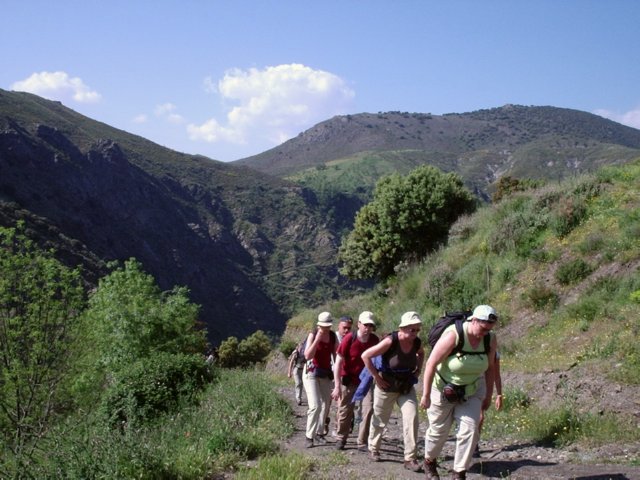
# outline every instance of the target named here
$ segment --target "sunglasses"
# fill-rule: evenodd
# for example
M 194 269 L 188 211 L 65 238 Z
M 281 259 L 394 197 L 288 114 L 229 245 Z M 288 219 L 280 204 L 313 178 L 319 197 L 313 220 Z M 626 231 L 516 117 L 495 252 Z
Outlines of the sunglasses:
M 408 328 L 407 330 L 412 333 L 418 333 L 422 330 L 419 328 Z
M 487 320 L 482 320 L 478 319 L 482 322 L 488 323 L 492 324 L 497 322 L 498 318 L 496 315 L 492 314 L 490 314 Z

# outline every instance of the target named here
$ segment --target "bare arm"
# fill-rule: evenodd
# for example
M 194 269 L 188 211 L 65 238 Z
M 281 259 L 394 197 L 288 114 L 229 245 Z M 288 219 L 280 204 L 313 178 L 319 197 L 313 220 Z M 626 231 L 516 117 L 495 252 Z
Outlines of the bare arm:
M 424 369 L 423 390 L 420 406 L 423 408 L 429 408 L 430 404 L 430 392 L 436 370 L 437 365 L 447 358 L 453 350 L 457 342 L 457 337 L 455 331 L 449 331 L 440 337 L 426 361 Z
M 305 354 L 305 358 L 310 361 L 315 355 L 318 343 L 321 337 L 321 331 L 319 327 L 315 333 L 315 338 L 313 332 L 308 335 L 306 343 Z
M 341 398 L 342 393 L 340 383 L 340 373 L 343 362 L 344 364 L 344 360 L 343 355 L 337 354 L 335 363 L 334 368 L 334 389 L 330 396 L 337 401 Z
M 373 364 L 372 359 L 373 357 L 384 354 L 391 347 L 392 341 L 391 337 L 385 337 L 383 340 L 363 352 L 361 357 L 366 367 L 371 373 L 377 386 L 382 389 L 388 388 L 389 384 L 381 376 Z
M 494 379 L 496 390 L 496 394 L 497 394 L 496 398 L 495 405 L 496 410 L 501 410 L 503 401 L 502 392 L 502 384 L 500 368 L 500 359 L 497 354 L 495 358 L 494 371 Z
M 287 374 L 289 378 L 292 376 L 292 372 L 294 364 L 295 364 L 295 355 L 291 354 L 288 366 L 288 372 Z
M 495 355 L 497 348 L 497 340 L 494 334 L 491 337 L 491 342 L 490 351 L 488 355 L 488 359 L 489 365 L 485 373 L 486 395 L 482 405 L 482 409 L 486 410 L 489 408 L 493 394 L 494 378 L 495 359 Z

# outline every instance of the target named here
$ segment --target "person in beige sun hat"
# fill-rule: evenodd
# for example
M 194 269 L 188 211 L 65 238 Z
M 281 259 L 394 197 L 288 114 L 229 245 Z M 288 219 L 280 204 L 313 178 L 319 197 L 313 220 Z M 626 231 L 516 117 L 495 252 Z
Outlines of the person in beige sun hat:
M 382 440 L 382 434 L 388 422 L 395 404 L 400 407 L 403 425 L 404 467 L 415 472 L 421 471 L 422 467 L 417 460 L 417 442 L 419 421 L 417 409 L 418 405 L 415 388 L 424 356 L 424 351 L 419 337 L 422 321 L 417 312 L 409 311 L 402 314 L 398 329 L 387 336 L 376 345 L 366 350 L 362 355 L 363 362 L 371 373 L 375 383 L 373 408 L 368 445 L 371 461 L 380 461 L 380 448 Z M 382 365 L 378 368 L 374 365 L 373 357 L 382 356 Z

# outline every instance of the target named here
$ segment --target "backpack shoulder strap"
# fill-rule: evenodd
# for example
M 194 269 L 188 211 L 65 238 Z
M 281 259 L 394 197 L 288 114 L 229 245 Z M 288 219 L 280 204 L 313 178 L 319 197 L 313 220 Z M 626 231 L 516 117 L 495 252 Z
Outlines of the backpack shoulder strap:
M 399 341 L 398 336 L 398 331 L 394 331 L 387 336 L 391 338 L 391 345 L 388 350 L 381 355 L 383 362 L 383 366 L 388 367 L 388 361 L 395 352 L 398 346 Z
M 450 355 L 451 356 L 455 355 L 463 351 L 464 343 L 464 333 L 463 322 L 460 320 L 456 320 L 454 323 L 456 330 L 458 338 L 457 339 L 457 343 Z
M 491 344 L 492 333 L 490 332 L 489 334 L 484 336 L 483 341 L 484 339 L 484 353 L 488 354 L 490 352 L 490 348 Z

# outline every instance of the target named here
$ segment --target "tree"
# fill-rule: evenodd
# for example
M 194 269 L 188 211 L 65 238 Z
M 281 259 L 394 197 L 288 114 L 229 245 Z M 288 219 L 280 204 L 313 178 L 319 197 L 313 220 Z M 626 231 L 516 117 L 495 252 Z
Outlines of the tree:
M 205 329 L 197 329 L 197 322 L 199 307 L 188 300 L 188 290 L 183 287 L 177 287 L 167 292 L 161 292 L 152 276 L 143 272 L 141 264 L 134 259 L 129 259 L 125 264 L 100 281 L 97 290 L 90 296 L 87 314 L 87 322 L 92 330 L 95 344 L 94 350 L 98 363 L 108 371 L 115 372 L 141 358 L 148 357 L 160 352 L 175 353 L 203 354 L 206 346 Z
M 406 176 L 395 174 L 383 178 L 377 183 L 372 201 L 361 209 L 356 216 L 353 230 L 343 241 L 338 255 L 343 265 L 340 272 L 352 278 L 386 278 L 394 273 L 394 269 L 400 262 L 419 260 L 447 239 L 449 228 L 460 215 L 474 212 L 476 204 L 474 197 L 464 186 L 459 176 L 453 173 L 445 173 L 432 166 L 425 165 L 415 169 Z
M 227 368 L 240 367 L 244 368 L 263 361 L 268 355 L 272 349 L 272 345 L 267 335 L 263 331 L 258 330 L 242 341 L 238 341 L 237 337 L 231 336 L 221 343 L 218 349 L 218 361 L 220 366 Z
M 50 425 L 53 416 L 62 409 L 65 398 L 63 386 L 81 313 L 85 304 L 79 269 L 72 270 L 64 266 L 53 257 L 53 252 L 40 250 L 26 235 L 24 225 L 20 222 L 16 228 L 0 228 L 0 429 L 3 440 L 14 456 L 18 466 L 29 459 L 41 437 Z

